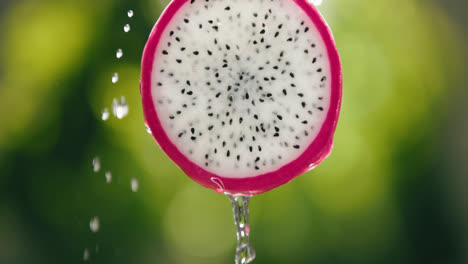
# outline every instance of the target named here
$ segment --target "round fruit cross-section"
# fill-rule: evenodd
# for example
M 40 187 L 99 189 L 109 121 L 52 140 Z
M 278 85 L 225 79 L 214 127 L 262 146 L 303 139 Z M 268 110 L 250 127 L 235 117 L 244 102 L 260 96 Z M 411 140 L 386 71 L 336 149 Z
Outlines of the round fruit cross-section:
M 142 65 L 141 91 L 146 122 L 153 136 L 163 150 L 186 174 L 201 185 L 222 192 L 253 194 L 264 192 L 284 184 L 318 164 L 330 153 L 341 102 L 342 88 L 341 66 L 333 38 L 329 29 L 317 10 L 305 0 L 173 0 L 155 25 L 144 50 Z

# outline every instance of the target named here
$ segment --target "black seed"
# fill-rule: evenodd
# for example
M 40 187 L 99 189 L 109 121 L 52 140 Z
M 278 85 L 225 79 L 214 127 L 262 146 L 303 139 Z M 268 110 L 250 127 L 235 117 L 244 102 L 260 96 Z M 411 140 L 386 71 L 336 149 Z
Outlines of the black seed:
M 221 92 L 220 92 L 216 94 L 217 99 L 221 94 Z
M 313 65 L 317 60 L 317 58 L 315 56 L 312 61 Z
M 241 118 L 243 117 L 239 118 L 239 123 L 240 125 L 243 121 L 243 118 Z
M 256 157 L 255 162 L 258 162 L 260 159 L 260 157 Z
M 230 7 L 228 6 L 224 9 L 228 11 L 230 10 Z
M 322 72 L 322 69 L 320 68 L 316 70 L 318 71 L 316 72 Z
M 318 97 L 319 100 L 323 100 L 323 97 Z
M 307 124 L 308 122 L 309 121 L 305 120 L 301 122 L 304 124 Z
M 253 16 L 256 17 L 259 15 L 257 13 L 253 13 Z
M 208 20 L 208 21 L 211 25 L 213 22 L 213 20 Z
M 272 48 L 271 47 L 271 45 L 266 45 L 266 49 Z
M 283 94 L 286 95 L 287 95 L 287 93 L 286 89 L 283 89 Z
M 171 119 L 173 119 L 176 118 L 172 115 L 168 117 Z
M 297 149 L 301 148 L 300 147 L 299 145 L 294 145 L 293 147 Z
M 259 170 L 259 167 L 257 166 L 254 167 L 256 168 L 254 169 Z
M 218 31 L 219 27 L 218 29 L 218 26 L 213 26 L 212 28 L 216 31 Z
M 191 0 L 191 4 L 193 4 L 195 1 L 196 0 Z
M 165 55 L 168 55 L 168 52 L 165 50 L 164 50 L 161 52 Z
M 224 140 L 222 143 L 223 148 L 224 146 L 225 148 L 226 143 Z
M 284 118 L 280 115 L 277 115 L 277 117 L 280 121 L 281 120 Z
M 273 136 L 275 137 L 279 137 L 279 133 L 275 133 Z
M 180 133 L 178 135 L 179 138 L 183 136 L 184 134 L 184 132 Z
M 181 92 L 183 95 L 185 93 L 185 89 L 182 89 Z
M 191 140 L 195 141 L 196 139 L 197 138 L 193 136 L 192 135 Z
M 321 80 L 323 83 L 326 79 L 325 75 L 324 78 L 323 76 Z
M 208 131 L 209 129 L 210 131 L 215 127 L 212 125 L 208 127 Z
M 294 73 L 291 72 L 290 75 L 293 79 L 295 77 Z
M 262 29 L 260 32 L 260 34 L 265 34 L 266 30 L 265 32 L 265 29 Z
M 176 39 L 176 41 L 180 42 L 180 38 L 178 37 L 174 38 Z
M 181 62 L 182 64 L 182 60 L 180 59 L 176 59 L 176 62 L 180 64 Z
M 254 118 L 258 120 L 258 115 L 256 114 L 254 114 Z
M 304 32 L 308 32 L 309 30 L 309 28 L 307 26 L 304 30 Z
M 271 93 L 267 93 L 266 95 L 267 97 L 271 97 L 273 95 Z
M 262 149 L 260 145 L 258 145 L 258 150 L 261 151 L 262 151 Z
M 290 42 L 294 39 L 292 38 L 288 38 L 287 41 Z
M 186 93 L 189 95 L 192 95 L 193 93 L 194 92 L 190 91 Z
M 205 159 L 208 159 L 209 157 L 209 155 L 207 154 L 205 154 Z
M 198 51 L 194 51 L 193 54 L 195 55 L 199 55 L 199 52 Z
M 201 25 L 203 24 L 199 24 L 199 29 L 202 29 L 203 26 Z
M 312 44 L 311 47 L 314 48 L 316 47 L 316 44 Z
M 185 24 L 186 23 L 189 23 L 189 20 L 188 19 L 184 19 Z
M 249 94 L 247 93 L 246 92 L 245 97 L 248 101 L 249 97 Z
M 322 108 L 324 107 L 318 107 L 317 109 L 321 111 L 325 110 Z
M 209 50 L 207 50 L 208 55 L 212 56 L 210 55 L 212 55 L 212 52 Z
M 251 146 L 249 146 L 249 151 L 252 152 L 253 151 L 253 147 Z
M 230 46 L 226 44 L 226 49 L 229 50 L 230 50 Z
M 230 155 L 230 151 L 228 150 L 226 154 L 227 157 L 231 156 Z
M 283 57 L 284 53 L 284 51 L 281 51 L 280 56 L 281 57 Z
M 240 159 L 240 155 L 237 155 L 236 159 L 239 161 Z
M 186 83 L 188 86 L 191 86 L 191 84 L 189 80 L 187 80 Z
M 158 82 L 158 86 L 162 86 L 162 83 Z

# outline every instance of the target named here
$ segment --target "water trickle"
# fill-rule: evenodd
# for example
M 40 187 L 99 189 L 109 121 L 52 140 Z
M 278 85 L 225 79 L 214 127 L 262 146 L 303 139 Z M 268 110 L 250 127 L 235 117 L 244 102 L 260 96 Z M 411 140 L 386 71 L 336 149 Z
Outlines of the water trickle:
M 108 120 L 108 119 L 110 115 L 110 114 L 107 108 L 104 108 L 101 113 L 101 119 L 104 121 Z
M 152 132 L 148 125 L 145 124 L 145 129 L 147 132 L 147 134 L 148 132 L 151 136 Z
M 112 179 L 112 173 L 110 171 L 106 171 L 105 174 L 106 181 L 107 183 L 111 183 Z
M 114 98 L 113 103 L 113 114 L 119 119 L 121 119 L 128 115 L 129 109 L 128 105 L 124 96 L 122 96 L 120 100 L 120 102 L 118 99 Z
M 115 73 L 113 74 L 111 80 L 113 84 L 114 82 L 114 84 L 118 82 L 119 78 L 119 77 L 118 73 Z
M 123 50 L 119 48 L 118 50 L 117 48 L 116 54 L 116 58 L 119 59 L 123 57 Z
M 100 227 L 100 222 L 98 217 L 96 217 L 98 216 L 94 217 L 90 220 L 89 227 L 90 225 L 90 230 L 94 233 L 98 232 Z
M 127 14 L 129 18 L 133 17 L 134 13 L 133 10 L 129 10 L 127 13 Z
M 95 157 L 92 162 L 93 166 L 93 171 L 95 172 L 99 172 L 101 167 L 100 160 L 100 158 L 99 157 Z
M 244 264 L 251 263 L 255 258 L 256 254 L 254 250 L 249 243 L 250 228 L 249 221 L 249 211 L 248 207 L 251 196 L 239 195 L 232 195 L 228 193 L 225 193 L 230 200 L 233 207 L 234 221 L 236 228 L 237 240 L 237 244 L 235 258 L 235 264 Z
M 139 188 L 139 183 L 137 179 L 136 178 L 132 178 L 131 181 L 131 188 L 133 192 L 137 192 Z
M 318 6 L 322 4 L 323 0 L 309 0 L 309 2 L 316 6 Z
M 90 256 L 89 249 L 86 248 L 84 251 L 83 255 L 83 259 L 84 261 L 88 261 Z
M 130 29 L 131 29 L 129 24 L 126 24 L 123 29 L 124 29 L 124 33 L 125 31 L 126 33 L 130 31 Z

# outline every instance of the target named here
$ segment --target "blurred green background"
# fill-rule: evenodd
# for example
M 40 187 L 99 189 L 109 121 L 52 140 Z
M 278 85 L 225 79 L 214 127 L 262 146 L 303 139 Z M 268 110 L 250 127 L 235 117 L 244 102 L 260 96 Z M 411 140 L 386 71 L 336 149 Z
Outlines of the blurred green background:
M 226 197 L 196 185 L 167 158 L 145 131 L 138 88 L 141 53 L 150 30 L 168 0 L 80 0 L 0 0 L 0 263 L 83 263 L 85 251 L 89 254 L 87 263 L 233 263 L 235 233 L 229 201 Z M 254 197 L 251 202 L 251 241 L 257 252 L 255 263 L 318 263 L 322 264 L 355 263 L 468 263 L 468 123 L 467 58 L 468 5 L 465 0 L 423 1 L 325 0 L 320 9 L 334 32 L 344 67 L 344 91 L 343 106 L 332 155 L 316 169 L 273 191 Z M 101 120 L 101 109 L 112 109 L 112 99 L 126 96 L 130 109 L 129 115 L 121 121 L 112 116 L 105 122 Z M 92 233 L 88 224 L 94 216 L 100 219 L 99 232 Z M 92 169 L 92 159 L 97 156 L 101 158 L 101 170 L 95 174 Z M 134 178 L 140 182 L 138 192 L 131 191 L 130 182 Z M 115 71 L 121 76 L 119 82 L 113 85 L 110 78 Z M 124 56 L 118 61 L 115 56 L 117 48 L 123 48 Z M 105 171 L 113 172 L 112 183 L 106 183 Z M 132 30 L 125 34 L 122 27 L 129 22 Z M 131 19 L 126 14 L 130 8 L 136 13 Z

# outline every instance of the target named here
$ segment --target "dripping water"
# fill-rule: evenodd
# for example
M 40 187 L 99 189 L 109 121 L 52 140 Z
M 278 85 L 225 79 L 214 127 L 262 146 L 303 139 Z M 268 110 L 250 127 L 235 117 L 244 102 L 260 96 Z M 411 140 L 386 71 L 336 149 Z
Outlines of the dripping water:
M 323 0 L 309 0 L 309 2 L 316 6 L 317 6 L 321 5 Z
M 126 24 L 123 29 L 125 33 L 128 33 L 129 32 L 131 28 L 129 24 Z
M 233 208 L 234 222 L 236 227 L 237 243 L 235 257 L 235 264 L 245 264 L 250 263 L 254 260 L 256 255 L 254 249 L 250 246 L 249 239 L 250 234 L 249 215 L 249 211 L 248 207 L 251 196 L 239 195 L 233 195 L 226 192 L 226 196 L 230 199 Z
M 119 59 L 123 57 L 123 50 L 119 48 L 118 50 L 117 48 L 116 54 L 116 58 Z
M 113 113 L 116 118 L 121 119 L 128 115 L 129 109 L 128 105 L 124 96 L 122 96 L 119 100 L 115 98 L 113 100 Z
M 133 10 L 128 10 L 127 14 L 129 18 L 133 17 L 134 14 Z

